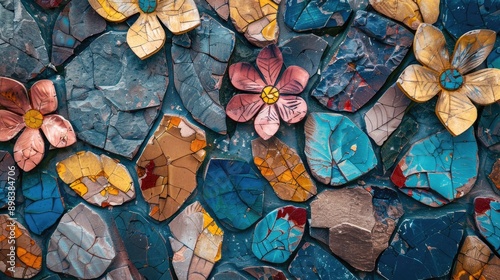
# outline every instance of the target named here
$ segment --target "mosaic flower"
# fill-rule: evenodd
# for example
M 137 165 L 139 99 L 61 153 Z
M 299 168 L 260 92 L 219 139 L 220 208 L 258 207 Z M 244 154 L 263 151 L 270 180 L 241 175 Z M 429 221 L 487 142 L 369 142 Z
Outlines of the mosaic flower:
M 47 115 L 53 112 L 57 109 L 58 103 L 55 87 L 50 80 L 41 80 L 33 84 L 29 93 L 31 102 L 28 100 L 27 91 L 24 85 L 10 78 L 0 77 L 0 106 L 7 110 L 0 110 L 0 141 L 8 141 L 15 137 L 22 130 L 24 130 L 16 141 L 14 148 L 14 159 L 21 169 L 27 172 L 31 170 L 39 164 L 43 158 L 45 150 L 45 144 L 40 132 L 40 128 L 52 146 L 56 148 L 61 148 L 69 146 L 76 142 L 76 137 L 71 123 L 61 116 L 56 114 Z
M 491 51 L 495 43 L 496 35 L 494 31 L 484 29 L 467 32 L 457 40 L 453 54 L 450 60 L 444 36 L 440 30 L 429 24 L 421 24 L 416 32 L 413 47 L 416 58 L 422 65 L 409 65 L 399 77 L 398 84 L 402 90 L 408 97 L 417 102 L 426 102 L 436 95 L 439 95 L 435 111 L 440 120 L 452 135 L 457 136 L 467 130 L 475 121 L 477 117 L 477 109 L 471 101 L 480 105 L 486 105 L 491 104 L 500 99 L 500 69 L 483 69 L 475 72 L 469 73 L 483 62 Z
M 273 44 L 261 50 L 256 61 L 260 74 L 254 66 L 249 63 L 237 63 L 230 66 L 229 75 L 232 84 L 238 89 L 250 93 L 237 94 L 230 100 L 226 108 L 227 115 L 232 119 L 238 122 L 247 122 L 255 116 L 254 125 L 256 132 L 265 140 L 270 138 L 278 131 L 280 124 L 280 117 L 287 123 L 291 124 L 301 121 L 305 116 L 307 112 L 307 104 L 302 98 L 298 96 L 304 89 L 307 84 L 309 77 L 308 72 L 299 66 L 291 66 L 285 69 L 279 81 L 277 81 L 283 66 L 283 57 L 278 47 Z
M 104 18 L 109 21 L 116 22 L 121 22 L 133 15 L 139 13 L 139 17 L 127 32 L 127 43 L 136 55 L 141 59 L 145 59 L 159 51 L 163 47 L 166 37 L 164 29 L 160 26 L 160 21 L 174 34 L 183 34 L 195 28 L 200 25 L 200 18 L 198 10 L 193 0 L 181 0 L 177 1 L 171 0 L 89 0 L 90 5 Z

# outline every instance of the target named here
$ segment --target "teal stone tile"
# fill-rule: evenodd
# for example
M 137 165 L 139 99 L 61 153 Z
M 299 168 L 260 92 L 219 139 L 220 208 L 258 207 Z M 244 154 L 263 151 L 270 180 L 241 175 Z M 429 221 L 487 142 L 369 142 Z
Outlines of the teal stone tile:
M 495 152 L 500 152 L 500 102 L 497 102 L 490 105 L 485 106 L 480 117 L 478 126 L 477 137 L 481 142 L 485 146 L 491 150 Z
M 352 11 L 349 1 L 343 0 L 287 0 L 284 15 L 284 20 L 286 25 L 295 31 L 299 32 L 313 30 L 319 30 L 325 28 L 341 27 L 346 23 Z
M 496 0 L 490 0 L 486 1 L 482 0 L 444 0 L 441 2 L 442 6 L 442 22 L 445 29 L 456 38 L 469 31 L 476 29 L 490 29 L 499 32 L 500 30 L 500 18 L 497 13 L 500 9 L 500 1 Z
M 500 201 L 497 199 L 489 197 L 477 197 L 474 201 L 474 205 L 475 219 L 477 227 L 479 232 L 496 252 L 498 254 L 500 254 Z

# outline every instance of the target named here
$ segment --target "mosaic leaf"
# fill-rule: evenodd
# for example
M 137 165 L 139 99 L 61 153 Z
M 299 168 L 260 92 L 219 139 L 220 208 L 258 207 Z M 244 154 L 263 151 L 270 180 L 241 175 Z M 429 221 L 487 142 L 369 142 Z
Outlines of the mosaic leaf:
M 310 77 L 316 74 L 320 65 L 322 56 L 328 45 L 327 41 L 320 37 L 313 34 L 306 34 L 304 35 L 296 36 L 287 41 L 282 44 L 281 48 L 283 56 L 284 64 L 287 68 L 294 65 L 299 66 L 306 70 L 309 74 Z
M 306 209 L 289 205 L 276 209 L 269 213 L 256 225 L 253 236 L 252 247 L 252 251 L 257 258 L 261 260 L 273 263 L 282 263 L 288 260 L 288 259 L 299 244 L 302 238 L 307 218 L 307 213 Z
M 314 177 L 322 183 L 334 186 L 341 185 L 354 180 L 374 168 L 378 163 L 369 139 L 351 120 L 346 117 L 339 114 L 327 113 L 311 113 L 307 118 L 304 129 L 306 137 L 305 152 L 308 164 Z
M 181 117 L 169 115 L 164 115 L 160 125 L 148 142 L 148 144 L 137 161 L 137 172 L 140 179 L 140 185 L 142 194 L 144 198 L 150 205 L 150 210 L 149 215 L 156 220 L 162 221 L 172 216 L 180 208 L 196 187 L 196 173 L 204 159 L 206 154 L 205 150 L 203 149 L 206 145 L 206 139 L 205 132 Z
M 381 156 L 385 172 L 393 166 L 402 150 L 407 147 L 410 141 L 417 132 L 419 127 L 419 123 L 415 121 L 412 117 L 408 117 L 403 119 L 402 123 L 399 126 L 394 132 L 381 147 Z
M 411 101 L 399 88 L 396 83 L 387 90 L 372 108 L 365 113 L 364 118 L 366 126 L 367 134 L 374 140 L 377 145 L 381 146 L 398 126 L 401 122 L 406 109 L 411 102 Z
M 473 186 L 477 178 L 479 161 L 478 156 L 478 149 L 472 127 L 462 134 L 456 137 L 451 136 L 447 131 L 440 132 L 417 142 L 412 145 L 408 151 L 395 168 L 391 176 L 391 180 L 402 192 L 420 202 L 429 206 L 436 207 L 442 206 L 451 202 L 456 199 L 461 197 L 468 193 Z
M 56 229 L 49 240 L 46 267 L 55 272 L 67 274 L 83 279 L 89 279 L 96 278 L 103 274 L 110 265 L 116 254 L 107 225 L 98 214 L 84 204 L 80 203 L 62 217 Z
M 443 4 L 442 15 L 442 21 L 445 29 L 456 38 L 469 31 L 482 28 L 495 30 L 496 32 L 500 32 L 500 19 L 497 12 L 500 8 L 500 1 L 496 0 L 489 1 L 467 0 L 442 0 Z
M 20 171 L 16 166 L 13 158 L 10 153 L 6 151 L 0 150 L 0 208 L 7 208 L 9 205 L 9 197 L 16 197 L 9 195 L 9 192 L 16 192 L 16 190 L 19 186 L 19 177 Z M 15 203 L 11 198 L 11 204 Z
M 340 47 L 322 72 L 319 84 L 311 93 L 319 102 L 331 110 L 338 111 L 355 112 L 368 102 L 384 84 L 391 73 L 398 67 L 413 43 L 413 34 L 404 27 L 377 14 L 357 10 L 353 23 L 348 29 L 346 39 L 341 43 Z
M 500 102 L 497 102 L 485 107 L 484 107 L 479 121 L 477 137 L 481 142 L 485 146 L 491 150 L 496 152 L 500 152 Z
M 457 258 L 454 269 L 450 277 L 455 280 L 462 279 L 496 279 L 500 274 L 500 259 L 492 252 L 488 246 L 475 235 L 470 235 L 465 238 Z
M 133 180 L 126 167 L 115 160 L 103 154 L 99 156 L 89 151 L 85 152 L 81 151 L 57 163 L 56 166 L 57 172 L 62 181 L 69 185 L 71 189 L 88 202 L 101 207 L 121 205 L 135 198 L 135 192 L 133 184 Z
M 281 0 L 229 0 L 230 17 L 237 31 L 243 33 L 249 42 L 259 47 L 264 47 L 268 45 L 277 43 L 279 34 L 279 29 L 277 21 L 278 7 Z
M 474 205 L 475 219 L 477 227 L 479 232 L 486 240 L 497 254 L 500 253 L 500 201 L 497 199 L 486 197 L 476 197 L 474 200 Z
M 0 270 L 7 276 L 16 278 L 25 279 L 32 278 L 40 272 L 42 268 L 42 250 L 38 245 L 31 237 L 28 231 L 22 225 L 5 214 L 0 214 Z M 15 248 L 13 257 L 9 256 L 14 251 L 10 248 Z M 15 242 L 10 241 L 15 239 Z
M 194 119 L 218 133 L 225 134 L 227 129 L 226 124 L 226 115 L 225 110 L 219 100 L 219 91 L 222 83 L 222 79 L 226 72 L 228 62 L 234 48 L 235 40 L 235 36 L 233 32 L 223 26 L 208 15 L 202 15 L 201 20 L 201 26 L 190 32 L 181 36 L 175 36 L 173 39 L 172 54 L 175 86 L 185 107 L 192 115 Z
M 415 31 L 422 22 L 433 24 L 438 20 L 439 14 L 440 0 L 423 0 L 419 1 L 407 0 L 370 0 L 371 6 L 377 11 L 391 18 L 403 23 Z
M 211 159 L 208 164 L 205 174 L 205 180 L 203 188 L 203 196 L 208 205 L 216 215 L 219 221 L 225 226 L 230 229 L 244 230 L 252 225 L 262 216 L 264 193 L 264 188 L 268 183 L 253 170 L 247 162 L 237 160 Z
M 285 280 L 287 279 L 284 273 L 280 270 L 270 266 L 254 266 L 250 267 L 247 267 L 243 269 L 255 278 L 255 279 L 262 280 Z
M 342 1 L 330 0 L 323 1 L 319 0 L 308 0 L 304 1 L 296 0 L 287 0 L 286 5 L 286 9 L 284 15 L 284 20 L 286 25 L 295 31 L 300 32 L 312 30 L 317 30 L 325 28 L 339 27 L 344 25 L 347 21 L 352 11 L 349 1 L 343 0 Z
M 220 229 L 216 223 L 197 201 L 187 207 L 168 224 L 173 237 L 169 237 L 170 242 L 174 255 L 172 260 L 172 264 L 178 279 L 181 280 L 193 279 L 192 277 L 199 279 L 207 279 L 215 263 L 220 260 L 222 244 L 224 232 Z
M 261 173 L 269 182 L 273 188 L 277 196 L 282 199 L 287 201 L 304 202 L 316 194 L 316 187 L 306 170 L 302 160 L 295 150 L 289 147 L 277 138 L 274 137 L 266 141 L 260 138 L 252 140 L 252 151 L 254 158 L 254 163 L 259 169 Z
M 229 0 L 206 0 L 209 4 L 216 12 L 220 17 L 226 21 L 229 19 L 229 13 L 230 15 L 229 6 Z

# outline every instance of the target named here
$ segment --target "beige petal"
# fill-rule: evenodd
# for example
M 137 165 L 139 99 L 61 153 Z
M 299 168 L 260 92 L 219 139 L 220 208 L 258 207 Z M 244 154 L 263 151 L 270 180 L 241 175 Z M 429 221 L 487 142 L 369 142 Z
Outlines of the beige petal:
M 417 30 L 414 39 L 414 45 L 413 47 L 416 58 L 422 64 L 440 73 L 444 70 L 450 68 L 449 55 L 446 45 L 446 41 L 441 31 L 430 24 L 422 23 Z
M 374 7 L 375 10 L 389 17 L 398 21 L 402 22 L 412 29 L 416 29 L 419 25 L 423 21 L 422 16 L 419 12 L 419 8 L 417 4 L 412 0 L 370 0 L 370 4 Z
M 439 80 L 438 73 L 431 69 L 415 64 L 407 67 L 401 74 L 397 82 L 401 90 L 411 99 L 417 102 L 424 102 L 429 100 L 441 91 L 441 88 L 438 81 Z
M 136 22 L 131 26 L 127 34 L 127 42 L 130 47 L 135 54 L 141 59 L 145 59 L 149 57 L 159 51 L 163 46 L 165 42 L 165 32 L 159 21 L 154 13 L 146 14 L 145 13 L 140 15 Z
M 491 30 L 482 29 L 478 30 L 473 30 L 466 33 L 459 38 L 455 46 L 452 61 L 452 67 L 457 69 L 460 73 L 465 74 L 477 67 L 485 60 L 493 48 L 496 40 L 496 33 Z
M 465 78 L 464 85 L 457 91 L 466 95 L 476 103 L 482 105 L 488 105 L 500 100 L 500 69 L 488 68 L 466 75 Z
M 433 24 L 433 23 L 437 22 L 439 15 L 440 0 L 416 0 L 418 7 L 419 5 L 421 15 L 422 15 L 424 22 L 427 23 Z
M 107 20 L 114 22 L 121 22 L 125 20 L 130 16 L 139 12 L 140 9 L 137 3 L 138 0 L 88 0 L 93 9 L 101 16 Z
M 443 124 L 453 136 L 459 135 L 471 127 L 477 118 L 477 109 L 465 94 L 460 94 L 456 91 L 452 92 L 445 91 L 443 90 L 439 97 L 436 107 L 436 113 Z
M 158 4 L 157 10 L 157 15 L 160 19 L 167 27 L 172 33 L 177 34 L 175 35 L 185 33 L 195 28 L 200 25 L 200 18 L 198 10 L 194 1 L 192 0 L 160 0 Z

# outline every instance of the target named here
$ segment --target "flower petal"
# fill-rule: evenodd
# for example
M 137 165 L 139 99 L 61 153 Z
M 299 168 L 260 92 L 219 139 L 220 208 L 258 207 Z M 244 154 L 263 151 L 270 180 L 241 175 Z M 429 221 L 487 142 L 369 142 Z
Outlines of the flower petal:
M 472 103 L 466 95 L 457 93 L 457 91 L 453 92 L 449 92 L 443 90 L 438 99 L 436 106 L 436 113 L 443 124 L 453 136 L 459 135 L 473 125 L 477 117 L 477 109 Z
M 22 116 L 20 116 L 12 112 L 5 110 L 0 110 L 0 141 L 2 142 L 11 140 L 14 136 L 18 134 L 25 126 L 25 124 Z
M 31 108 L 27 96 L 27 91 L 23 84 L 15 80 L 8 78 L 4 77 L 0 77 L 0 106 L 2 106 L 8 110 L 22 115 Z
M 261 98 L 259 94 L 238 94 L 233 97 L 229 102 L 226 108 L 226 114 L 232 119 L 238 122 L 245 122 L 249 120 L 255 116 L 264 103 Z
M 73 128 L 70 122 L 61 116 L 59 115 L 49 115 L 44 117 L 43 123 L 41 128 L 51 145 L 57 148 L 61 148 L 69 146 L 76 142 L 76 136 Z
M 139 12 L 140 10 L 136 0 L 88 0 L 93 9 L 102 17 L 109 21 L 116 22 L 122 22 L 130 16 Z
M 245 91 L 252 92 L 260 93 L 266 85 L 256 70 L 251 64 L 247 63 L 240 63 L 242 62 L 231 65 L 229 69 L 229 75 L 231 82 L 237 89 Z
M 496 38 L 496 33 L 491 30 L 482 29 L 478 30 L 473 30 L 466 33 L 460 37 L 456 43 L 452 61 L 452 67 L 457 69 L 460 73 L 465 74 L 477 67 L 487 58 L 494 46 Z
M 270 45 L 265 47 L 260 51 L 256 60 L 257 65 L 265 80 L 267 85 L 275 85 L 278 76 L 280 72 L 283 65 L 283 60 L 282 53 L 276 45 Z
M 31 170 L 39 164 L 43 158 L 45 150 L 44 143 L 43 139 L 38 129 L 26 128 L 17 140 L 14 147 L 14 158 L 19 167 L 23 170 L 27 172 Z
M 492 68 L 483 69 L 470 74 L 466 75 L 464 84 L 458 91 L 466 95 L 476 103 L 482 105 L 488 105 L 500 100 L 500 69 Z
M 446 45 L 446 41 L 442 32 L 437 28 L 430 24 L 422 23 L 417 30 L 414 39 L 414 52 L 417 59 L 420 63 L 440 73 L 444 70 L 450 68 L 449 55 Z
M 177 35 L 180 34 L 185 33 L 195 28 L 200 25 L 200 16 L 196 5 L 193 0 L 165 0 L 161 1 L 158 1 L 158 5 L 156 9 L 157 15 L 160 19 L 167 27 L 171 32 Z
M 407 67 L 401 74 L 397 82 L 401 90 L 411 99 L 417 102 L 424 102 L 429 100 L 441 91 L 441 88 L 438 81 L 439 81 L 438 73 L 431 69 L 424 67 L 420 65 L 415 64 Z
M 163 46 L 165 42 L 165 32 L 163 28 L 155 15 L 151 14 L 141 13 L 139 17 L 133 25 L 129 29 L 127 35 L 127 42 L 130 47 L 135 54 L 141 59 L 145 59 L 149 57 L 159 51 Z
M 302 92 L 307 85 L 309 78 L 309 73 L 304 69 L 298 66 L 290 66 L 285 70 L 278 83 L 276 87 L 280 93 L 287 94 L 298 94 Z
M 432 0 L 421 0 L 417 2 L 420 10 L 420 14 L 421 14 L 425 23 L 435 24 L 434 23 L 438 21 L 440 10 L 440 1 Z
M 32 85 L 30 92 L 30 97 L 32 108 L 39 111 L 43 115 L 53 112 L 57 109 L 58 103 L 56 91 L 53 82 L 49 80 L 41 80 Z
M 277 104 L 280 116 L 286 123 L 296 123 L 302 120 L 306 116 L 307 112 L 307 105 L 305 101 L 301 97 L 295 96 L 281 96 L 276 104 Z
M 278 130 L 280 125 L 280 121 L 278 113 L 274 105 L 267 105 L 263 107 L 263 108 L 256 117 L 254 123 L 254 127 L 259 136 L 265 140 L 267 140 L 273 136 Z

